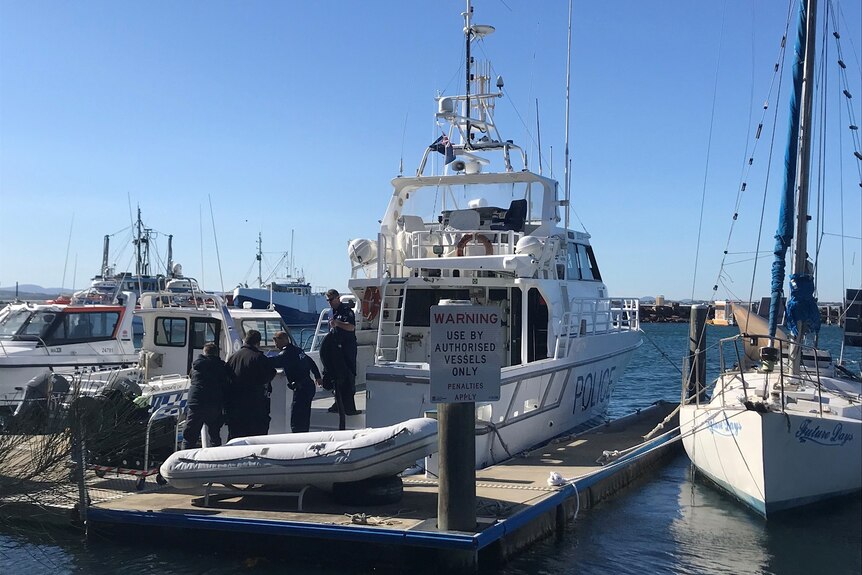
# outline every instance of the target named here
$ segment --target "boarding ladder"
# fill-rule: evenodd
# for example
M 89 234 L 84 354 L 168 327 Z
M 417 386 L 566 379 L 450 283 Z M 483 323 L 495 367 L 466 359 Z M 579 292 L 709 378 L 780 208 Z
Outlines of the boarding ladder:
M 400 361 L 402 356 L 401 345 L 406 291 L 405 280 L 390 280 L 383 284 L 380 315 L 377 342 L 377 361 Z

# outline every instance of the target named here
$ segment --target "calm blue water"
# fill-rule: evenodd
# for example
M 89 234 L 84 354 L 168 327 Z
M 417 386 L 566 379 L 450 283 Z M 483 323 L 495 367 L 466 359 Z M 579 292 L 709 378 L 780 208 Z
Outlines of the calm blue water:
M 562 537 L 541 542 L 495 572 L 503 575 L 664 573 L 683 574 L 862 574 L 862 497 L 845 498 L 830 505 L 767 522 L 701 482 L 691 481 L 688 461 L 684 455 L 615 498 L 582 513 Z M 32 530 L 24 534 L 0 523 L 0 574 L 54 575 L 133 572 L 137 575 L 176 575 L 245 573 L 256 574 L 368 573 L 381 571 L 366 563 L 338 568 L 239 556 L 210 549 L 201 550 L 190 540 L 187 551 L 162 547 L 119 545 L 103 539 L 86 543 L 76 536 Z M 678 366 L 688 346 L 687 324 L 648 324 L 644 326 L 646 338 L 616 390 L 611 415 L 617 417 L 661 399 L 679 401 L 681 385 L 680 372 L 657 350 L 656 345 Z M 821 341 L 837 358 L 840 334 L 836 327 L 824 326 Z M 709 327 L 708 344 L 735 333 L 735 328 Z M 710 378 L 718 367 L 714 361 L 709 364 Z M 856 370 L 861 353 L 853 349 Z M 414 572 L 435 572 L 424 566 Z

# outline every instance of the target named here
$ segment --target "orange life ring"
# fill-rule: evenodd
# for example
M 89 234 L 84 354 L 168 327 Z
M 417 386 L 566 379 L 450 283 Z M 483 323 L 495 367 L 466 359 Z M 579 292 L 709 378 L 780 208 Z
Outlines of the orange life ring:
M 456 254 L 459 257 L 464 255 L 464 249 L 469 242 L 475 238 L 480 244 L 484 246 L 485 251 L 485 255 L 491 255 L 493 252 L 493 248 L 491 242 L 486 236 L 479 234 L 475 234 L 468 233 L 463 236 L 457 245 Z
M 375 286 L 370 286 L 365 289 L 362 301 L 362 315 L 366 320 L 370 321 L 377 317 L 380 309 L 380 303 L 381 301 L 379 289 Z

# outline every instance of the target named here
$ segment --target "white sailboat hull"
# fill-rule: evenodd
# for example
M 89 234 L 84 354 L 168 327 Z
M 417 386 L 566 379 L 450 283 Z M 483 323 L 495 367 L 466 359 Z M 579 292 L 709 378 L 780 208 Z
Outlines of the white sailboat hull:
M 686 405 L 681 408 L 680 421 L 684 447 L 695 467 L 716 484 L 762 515 L 767 515 L 862 490 L 862 425 L 858 419 L 788 411 L 759 413 L 741 406 L 719 407 Z

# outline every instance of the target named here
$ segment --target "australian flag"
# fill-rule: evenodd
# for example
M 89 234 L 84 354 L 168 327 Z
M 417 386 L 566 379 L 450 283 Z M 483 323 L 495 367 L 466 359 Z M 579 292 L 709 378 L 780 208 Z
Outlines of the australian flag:
M 445 156 L 445 160 L 444 164 L 447 165 L 455 159 L 454 149 L 448 137 L 444 134 L 437 138 L 429 147 L 429 148 L 442 154 Z

